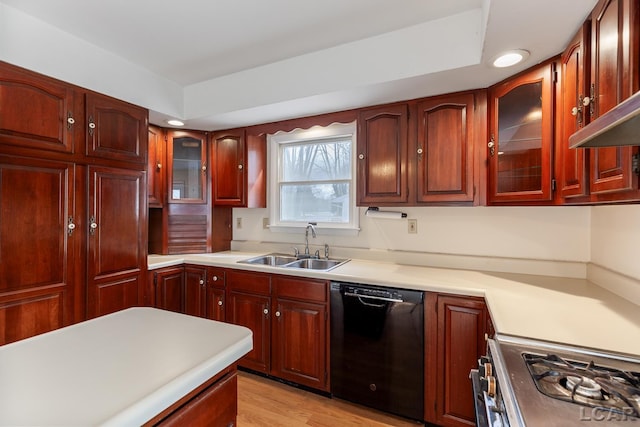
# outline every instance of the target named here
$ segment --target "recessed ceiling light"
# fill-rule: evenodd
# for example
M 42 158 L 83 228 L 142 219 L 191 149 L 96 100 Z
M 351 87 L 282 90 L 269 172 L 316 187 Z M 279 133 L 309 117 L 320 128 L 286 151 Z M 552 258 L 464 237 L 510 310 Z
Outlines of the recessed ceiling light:
M 174 126 L 184 126 L 184 123 L 182 121 L 174 119 L 166 121 L 168 124 Z
M 525 60 L 529 56 L 529 52 L 525 50 L 519 49 L 508 51 L 498 56 L 493 62 L 494 67 L 502 68 L 512 66 L 517 64 Z

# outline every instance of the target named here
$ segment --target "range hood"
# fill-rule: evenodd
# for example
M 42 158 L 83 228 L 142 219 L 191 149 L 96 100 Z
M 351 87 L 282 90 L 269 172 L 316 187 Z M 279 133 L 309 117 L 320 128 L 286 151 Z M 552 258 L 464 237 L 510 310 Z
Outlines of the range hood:
M 569 148 L 602 147 L 621 146 L 640 145 L 640 91 L 636 93 L 615 107 L 569 137 Z

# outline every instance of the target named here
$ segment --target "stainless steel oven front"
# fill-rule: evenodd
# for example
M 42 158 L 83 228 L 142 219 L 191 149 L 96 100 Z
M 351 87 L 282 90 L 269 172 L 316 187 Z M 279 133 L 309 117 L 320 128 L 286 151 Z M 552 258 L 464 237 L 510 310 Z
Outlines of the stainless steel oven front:
M 512 337 L 500 336 L 488 342 L 487 356 L 479 360 L 479 367 L 471 373 L 476 399 L 477 425 L 482 426 L 532 426 L 557 427 L 586 426 L 623 426 L 640 425 L 640 359 L 633 356 Z

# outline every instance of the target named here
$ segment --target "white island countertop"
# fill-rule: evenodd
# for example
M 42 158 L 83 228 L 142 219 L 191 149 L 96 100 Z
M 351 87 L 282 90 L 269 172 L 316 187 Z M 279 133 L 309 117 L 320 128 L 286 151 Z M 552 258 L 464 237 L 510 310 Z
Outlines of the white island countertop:
M 232 364 L 252 349 L 252 332 L 243 327 L 151 308 L 131 308 L 0 347 L 0 425 L 23 426 L 37 426 L 141 425 Z

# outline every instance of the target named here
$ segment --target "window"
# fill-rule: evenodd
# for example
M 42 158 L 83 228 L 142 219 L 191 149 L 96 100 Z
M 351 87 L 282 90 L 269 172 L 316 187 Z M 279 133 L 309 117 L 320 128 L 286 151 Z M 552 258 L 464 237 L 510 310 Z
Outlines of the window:
M 306 130 L 298 130 L 269 136 L 269 150 L 271 171 L 269 199 L 271 222 L 271 229 L 281 231 L 298 230 L 310 222 L 316 222 L 319 229 L 334 230 L 358 230 L 358 217 L 355 202 L 354 154 L 355 150 L 355 122 L 348 124 L 336 124 L 326 127 L 316 127 Z

